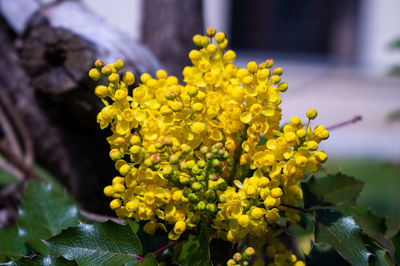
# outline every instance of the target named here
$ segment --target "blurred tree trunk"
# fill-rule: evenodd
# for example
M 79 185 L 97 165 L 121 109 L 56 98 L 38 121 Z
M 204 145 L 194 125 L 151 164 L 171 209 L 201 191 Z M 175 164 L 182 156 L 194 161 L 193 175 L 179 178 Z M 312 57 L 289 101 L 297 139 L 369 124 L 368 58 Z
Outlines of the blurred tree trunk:
M 192 37 L 196 34 L 203 34 L 202 0 L 192 0 L 188 1 L 174 0 L 147 0 L 143 2 L 144 7 L 142 27 L 142 40 L 155 54 L 169 73 L 178 77 L 182 76 L 183 67 L 190 64 L 187 54 L 193 46 Z
M 73 1 L 0 0 L 0 86 L 0 95 L 7 94 L 18 112 L 22 115 L 24 124 L 34 145 L 36 161 L 66 185 L 85 209 L 97 212 L 109 211 L 108 204 L 109 200 L 103 194 L 104 186 L 110 184 L 112 179 L 117 173 L 111 160 L 108 155 L 109 146 L 105 138 L 112 133 L 106 130 L 101 131 L 96 122 L 97 113 L 102 107 L 102 103 L 93 93 L 96 83 L 90 80 L 87 73 L 97 58 L 102 58 L 106 64 L 113 63 L 117 59 L 124 59 L 126 69 L 138 75 L 144 72 L 155 72 L 159 67 L 158 61 L 146 47 L 126 37 L 126 35 L 111 27 L 107 23 L 91 12 L 81 3 Z M 6 142 L 4 127 L 0 120 L 0 141 Z M 6 143 L 11 147 L 12 143 Z

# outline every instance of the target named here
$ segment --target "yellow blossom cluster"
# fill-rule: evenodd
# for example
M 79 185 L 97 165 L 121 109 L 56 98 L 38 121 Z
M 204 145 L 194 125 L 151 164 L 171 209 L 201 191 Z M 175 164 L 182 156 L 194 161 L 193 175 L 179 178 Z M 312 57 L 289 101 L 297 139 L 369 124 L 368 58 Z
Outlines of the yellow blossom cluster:
M 184 85 L 179 84 L 177 77 L 167 75 L 166 71 L 160 70 L 153 76 L 146 73 L 141 75 L 139 83 L 134 89 L 128 88 L 136 82 L 132 72 L 126 72 L 121 76 L 117 73 L 125 67 L 123 61 L 117 60 L 114 64 L 106 65 L 100 60 L 96 61 L 95 66 L 88 74 L 95 81 L 103 80 L 106 84 L 96 86 L 95 93 L 106 104 L 96 119 L 102 129 L 110 127 L 112 135 L 107 139 L 111 147 L 110 155 L 119 174 L 104 190 L 105 195 L 114 198 L 109 205 L 120 218 L 132 218 L 138 221 L 147 221 L 143 229 L 151 235 L 159 228 L 169 231 L 169 238 L 173 240 L 189 229 L 194 229 L 201 220 L 208 222 L 215 230 L 215 236 L 235 243 L 246 237 L 261 239 L 276 228 L 277 221 L 283 216 L 291 223 L 299 222 L 300 217 L 293 206 L 302 201 L 302 192 L 298 185 L 306 173 L 316 173 L 327 159 L 327 154 L 317 150 L 320 142 L 328 138 L 329 132 L 322 126 L 316 126 L 313 130 L 309 124 L 318 115 L 313 108 L 307 112 L 308 122 L 304 123 L 297 117 L 290 118 L 290 123 L 280 128 L 281 112 L 281 93 L 287 90 L 288 84 L 281 81 L 282 67 L 273 68 L 272 58 L 261 63 L 249 62 L 245 68 L 239 68 L 233 64 L 236 56 L 235 51 L 227 50 L 228 41 L 223 32 L 216 33 L 214 28 L 208 28 L 206 36 L 197 35 L 192 39 L 199 49 L 190 51 L 189 57 L 194 65 L 183 68 Z

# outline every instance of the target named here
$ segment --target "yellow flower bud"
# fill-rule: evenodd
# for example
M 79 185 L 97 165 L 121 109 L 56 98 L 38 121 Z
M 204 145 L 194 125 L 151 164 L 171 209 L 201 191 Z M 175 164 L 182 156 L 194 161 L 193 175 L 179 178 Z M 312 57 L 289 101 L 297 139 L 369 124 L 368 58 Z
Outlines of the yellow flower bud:
M 143 73 L 140 77 L 141 82 L 144 84 L 145 84 L 147 80 L 151 79 L 151 75 L 147 73 Z
M 96 68 L 99 68 L 100 69 L 105 66 L 104 62 L 100 59 L 99 59 L 97 60 L 96 60 L 95 64 Z
M 160 112 L 161 114 L 165 116 L 168 116 L 172 114 L 173 112 L 173 111 L 169 106 L 165 105 L 163 105 L 162 107 L 161 105 Z
M 267 222 L 271 224 L 275 223 L 279 220 L 280 216 L 278 212 L 278 209 L 275 208 L 267 212 L 266 216 Z
M 273 75 L 273 77 L 272 75 L 270 79 L 272 83 L 273 84 L 277 84 L 281 81 L 281 77 L 278 75 Z
M 233 63 L 236 57 L 236 55 L 234 51 L 233 50 L 229 50 L 224 54 L 223 59 L 228 63 Z
M 114 65 L 117 71 L 121 71 L 124 67 L 124 63 L 123 60 L 119 59 L 115 61 Z
M 284 70 L 280 67 L 278 67 L 274 69 L 272 73 L 274 74 L 272 75 L 280 75 L 278 76 L 282 75 L 283 71 Z
M 120 79 L 120 78 L 119 74 L 115 73 L 112 73 L 108 78 L 110 82 L 115 83 L 119 81 Z
M 93 81 L 97 81 L 101 79 L 101 74 L 99 70 L 95 68 L 92 68 L 89 72 L 89 76 Z
M 125 190 L 125 186 L 122 184 L 117 184 L 113 185 L 114 192 L 117 193 L 123 193 Z
M 129 201 L 126 205 L 126 207 L 127 211 L 132 212 L 136 211 L 138 207 L 138 202 L 134 200 L 133 201 Z
M 121 207 L 122 203 L 120 199 L 115 199 L 111 201 L 110 204 L 110 208 L 113 210 L 119 209 Z
M 194 35 L 193 39 L 193 43 L 197 46 L 201 46 L 201 40 L 202 36 L 198 34 L 197 34 L 195 35 Z
M 192 50 L 191 52 L 190 50 L 189 56 L 190 60 L 194 63 L 198 61 L 201 57 L 201 53 L 197 50 Z
M 224 39 L 224 41 L 218 44 L 218 47 L 223 50 L 224 50 L 228 47 L 229 43 L 227 39 Z
M 107 186 L 104 188 L 104 192 L 105 196 L 111 197 L 114 193 L 114 189 L 113 186 L 109 186 L 111 185 Z
M 225 39 L 226 37 L 225 38 L 225 33 L 221 32 L 218 32 L 217 34 L 216 32 L 215 39 L 218 44 L 222 43 Z
M 210 55 L 214 56 L 218 48 L 213 44 L 209 44 L 206 49 L 207 49 L 207 51 Z
M 314 108 L 310 108 L 307 112 L 306 114 L 307 116 L 310 120 L 314 120 L 317 116 L 317 112 Z
M 257 63 L 253 61 L 252 61 L 247 64 L 247 68 L 248 72 L 252 74 L 256 72 L 257 72 L 258 68 Z
M 325 153 L 322 151 L 318 151 L 314 153 L 315 158 L 320 162 L 322 163 L 326 161 L 328 157 L 327 157 L 326 153 Z
M 215 36 L 216 32 L 215 28 L 211 27 L 208 27 L 206 31 L 206 35 L 211 38 Z
M 290 119 L 290 124 L 294 126 L 301 126 L 302 124 L 301 120 L 297 117 L 295 116 Z
M 96 86 L 95 91 L 96 96 L 98 96 L 100 98 L 106 98 L 104 97 L 108 96 L 109 92 L 109 88 L 105 86 L 101 85 L 97 85 L 99 86 Z
M 181 220 L 176 222 L 173 230 L 175 233 L 179 235 L 183 233 L 186 229 L 186 223 L 183 221 Z
M 126 164 L 122 165 L 119 169 L 119 173 L 124 176 L 128 174 L 130 172 L 131 168 L 132 167 L 128 164 Z
M 156 73 L 156 78 L 159 79 L 167 79 L 167 72 L 164 70 L 158 70 Z
M 265 211 L 264 209 L 256 207 L 252 207 L 252 209 L 250 211 L 250 216 L 254 219 L 259 219 L 264 215 Z
M 128 86 L 132 85 L 132 83 L 133 85 L 135 81 L 135 77 L 132 72 L 125 72 L 123 76 L 123 82 Z
M 283 194 L 282 189 L 278 187 L 271 189 L 270 193 L 271 197 L 276 198 L 278 198 L 282 196 Z
M 280 83 L 278 86 L 278 90 L 281 92 L 285 92 L 288 88 L 288 84 L 286 83 Z
M 133 145 L 137 145 L 141 143 L 141 140 L 139 136 L 137 135 L 132 135 L 130 139 L 130 144 Z

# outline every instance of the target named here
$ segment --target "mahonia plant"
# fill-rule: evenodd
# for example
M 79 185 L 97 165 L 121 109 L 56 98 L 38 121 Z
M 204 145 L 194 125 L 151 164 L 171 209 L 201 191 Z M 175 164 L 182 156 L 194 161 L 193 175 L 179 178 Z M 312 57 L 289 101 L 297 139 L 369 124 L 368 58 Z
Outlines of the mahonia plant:
M 288 84 L 281 81 L 282 67 L 273 68 L 272 58 L 261 63 L 249 62 L 246 68 L 239 68 L 233 64 L 236 56 L 235 52 L 227 49 L 228 41 L 224 33 L 208 28 L 205 36 L 197 35 L 192 39 L 199 49 L 190 51 L 189 57 L 194 65 L 183 68 L 184 85 L 179 84 L 178 79 L 163 70 L 157 71 L 154 77 L 147 73 L 140 75 L 140 84 L 131 91 L 127 88 L 135 83 L 135 76 L 130 72 L 126 72 L 121 76 L 117 73 L 125 67 L 122 59 L 106 66 L 100 59 L 95 64 L 96 68 L 91 69 L 89 75 L 95 81 L 103 80 L 107 85 L 98 85 L 94 92 L 106 105 L 96 117 L 101 129 L 110 128 L 113 134 L 107 139 L 111 147 L 110 155 L 119 173 L 104 190 L 105 195 L 112 198 L 110 206 L 120 218 L 129 218 L 139 221 L 146 221 L 143 230 L 152 236 L 158 227 L 168 232 L 169 239 L 176 240 L 186 231 L 194 230 L 202 220 L 215 230 L 213 237 L 236 243 L 245 239 L 248 246 L 254 247 L 256 264 L 263 264 L 260 254 L 266 254 L 272 265 L 304 265 L 278 238 L 282 231 L 277 222 L 284 216 L 289 223 L 295 224 L 301 220 L 296 208 L 303 198 L 299 183 L 307 173 L 316 173 L 327 159 L 327 155 L 322 151 L 317 151 L 320 142 L 328 138 L 329 132 L 322 126 L 310 127 L 310 120 L 316 119 L 317 113 L 313 108 L 307 112 L 308 121 L 305 125 L 298 117 L 292 117 L 289 123 L 280 128 L 281 114 L 281 93 L 287 90 Z M 228 265 L 247 265 L 239 252 L 234 259 L 229 260 Z

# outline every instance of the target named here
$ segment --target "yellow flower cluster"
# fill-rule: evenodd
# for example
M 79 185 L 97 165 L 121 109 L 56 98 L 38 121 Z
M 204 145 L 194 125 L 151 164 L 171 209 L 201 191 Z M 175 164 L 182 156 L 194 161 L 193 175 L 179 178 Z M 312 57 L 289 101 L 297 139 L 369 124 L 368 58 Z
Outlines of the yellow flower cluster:
M 125 66 L 121 60 L 107 66 L 99 59 L 89 74 L 94 81 L 103 79 L 107 84 L 96 86 L 95 93 L 106 104 L 96 119 L 102 129 L 110 127 L 113 134 L 107 139 L 111 146 L 110 156 L 114 161 L 119 174 L 104 190 L 105 195 L 114 198 L 109 205 L 121 219 L 125 217 L 147 222 L 143 229 L 152 235 L 158 227 L 166 230 L 170 226 L 169 239 L 177 239 L 187 229 L 195 228 L 200 220 L 207 221 L 216 230 L 216 236 L 235 243 L 247 236 L 259 239 L 275 228 L 281 216 L 286 217 L 289 222 L 295 223 L 301 220 L 295 209 L 286 206 L 297 206 L 297 202 L 302 200 L 302 192 L 298 185 L 307 172 L 316 173 L 327 159 L 327 154 L 318 150 L 318 144 L 330 135 L 322 125 L 311 129 L 308 123 L 318 115 L 313 108 L 306 113 L 309 119 L 306 126 L 297 116 L 281 129 L 279 125 L 281 119 L 280 94 L 288 88 L 288 84 L 281 81 L 282 68 L 274 67 L 271 59 L 261 63 L 249 62 L 246 68 L 239 68 L 233 64 L 236 56 L 234 51 L 226 50 L 228 43 L 224 33 L 217 33 L 210 27 L 206 36 L 197 35 L 192 39 L 199 49 L 190 51 L 189 57 L 193 64 L 184 68 L 183 73 L 185 85 L 179 84 L 176 77 L 170 76 L 163 70 L 157 71 L 156 75 L 142 74 L 138 86 L 131 91 L 128 87 L 136 82 L 132 72 L 125 72 L 122 77 L 117 73 Z

